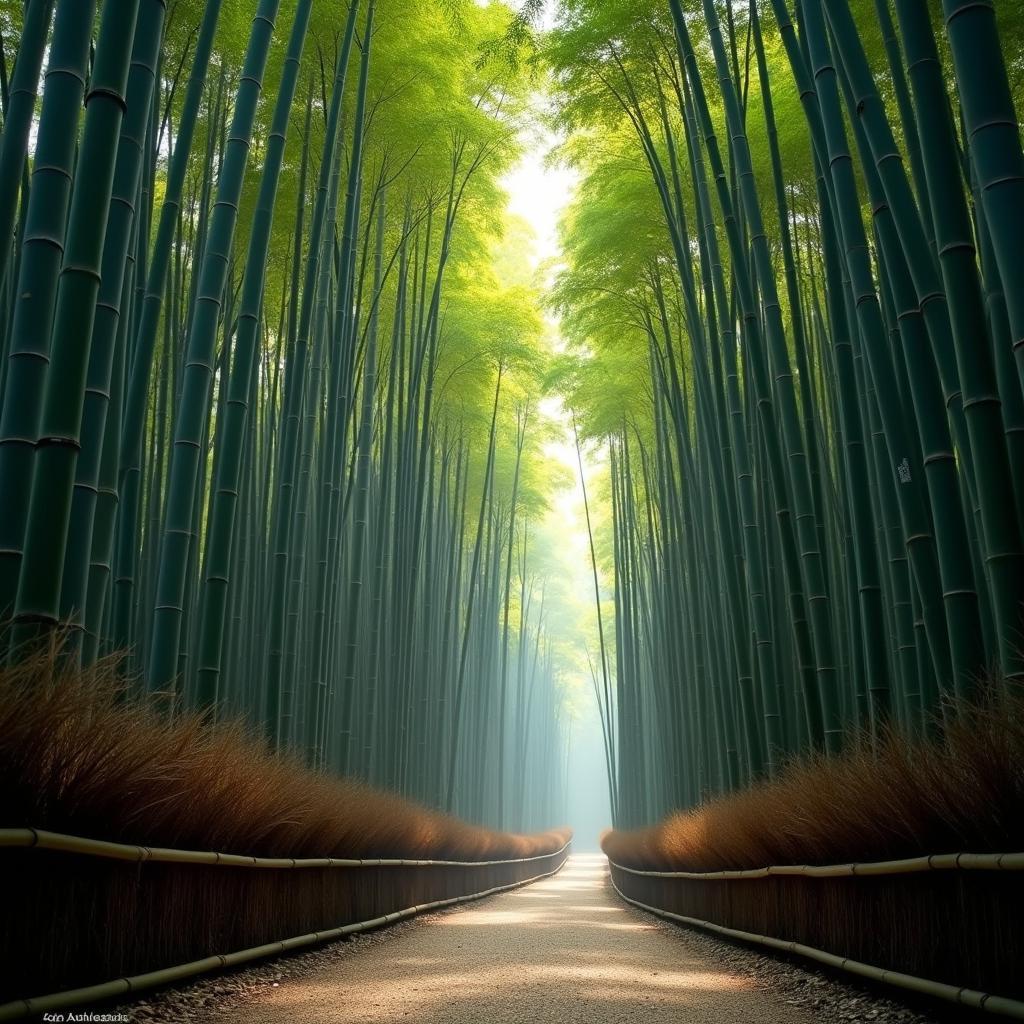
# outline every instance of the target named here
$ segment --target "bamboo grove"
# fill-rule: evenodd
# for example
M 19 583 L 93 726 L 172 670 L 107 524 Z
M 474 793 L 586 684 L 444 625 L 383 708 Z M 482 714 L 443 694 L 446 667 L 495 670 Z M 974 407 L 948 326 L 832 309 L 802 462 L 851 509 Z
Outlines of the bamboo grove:
M 627 5 L 567 0 L 548 46 L 565 157 L 580 170 L 581 187 L 564 225 L 566 257 L 553 299 L 572 349 L 560 369 L 585 438 L 607 443 L 612 536 L 596 557 L 605 568 L 616 614 L 602 696 L 618 826 L 633 826 L 776 772 L 787 758 L 813 749 L 834 754 L 854 737 L 893 726 L 916 734 L 934 728 L 990 679 L 1013 689 L 1024 675 L 1022 528 L 1024 524 L 1024 261 L 1024 169 L 1019 116 L 1024 96 L 1024 21 L 1017 5 L 947 0 L 671 0 Z
M 483 823 L 523 829 L 559 819 L 566 721 L 535 538 L 544 485 L 536 397 L 546 367 L 545 329 L 526 260 L 502 211 L 499 179 L 515 161 L 530 77 L 507 32 L 511 12 L 502 5 L 261 0 L 9 0 L 1 5 L 3 132 L 0 142 L 0 601 L 3 655 L 14 660 L 61 628 L 66 656 L 85 666 L 122 651 L 132 684 L 218 718 L 247 717 L 276 749 L 296 751 L 315 767 L 352 774 Z

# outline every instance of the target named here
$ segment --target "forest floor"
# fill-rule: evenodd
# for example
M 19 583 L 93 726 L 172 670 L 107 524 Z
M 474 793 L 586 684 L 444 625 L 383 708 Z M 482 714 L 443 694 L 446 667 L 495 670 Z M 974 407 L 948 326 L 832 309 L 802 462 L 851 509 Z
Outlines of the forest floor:
M 124 1007 L 133 1021 L 215 1021 L 219 1024 L 465 1024 L 668 1024 L 808 1024 L 826 1021 L 921 1024 L 927 1020 L 906 1008 L 835 983 L 823 976 L 669 926 L 624 904 L 610 888 L 603 855 L 574 855 L 558 876 L 463 908 L 436 914 L 385 931 L 165 993 Z

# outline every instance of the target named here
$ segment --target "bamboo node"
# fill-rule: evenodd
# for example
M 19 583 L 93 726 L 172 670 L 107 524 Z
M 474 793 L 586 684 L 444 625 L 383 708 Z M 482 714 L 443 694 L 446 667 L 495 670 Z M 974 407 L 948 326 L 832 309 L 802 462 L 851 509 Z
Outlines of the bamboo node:
M 87 92 L 84 103 L 87 108 L 92 99 L 103 98 L 113 100 L 116 105 L 120 108 L 122 115 L 127 112 L 127 104 L 125 98 L 119 91 L 103 86 L 95 86 Z
M 38 448 L 51 447 L 66 448 L 71 449 L 77 452 L 81 452 L 81 444 L 77 438 L 57 435 L 41 436 L 36 443 Z

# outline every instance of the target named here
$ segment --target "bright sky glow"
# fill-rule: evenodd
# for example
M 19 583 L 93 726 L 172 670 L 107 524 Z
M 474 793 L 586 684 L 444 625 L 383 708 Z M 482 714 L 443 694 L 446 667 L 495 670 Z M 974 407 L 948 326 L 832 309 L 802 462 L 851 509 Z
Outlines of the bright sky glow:
M 556 265 L 560 251 L 558 243 L 558 221 L 570 199 L 577 180 L 577 174 L 567 167 L 547 164 L 550 151 L 560 142 L 555 136 L 536 125 L 525 140 L 528 147 L 517 167 L 502 181 L 509 194 L 509 212 L 527 222 L 533 230 L 535 241 L 532 263 L 534 268 Z
M 534 239 L 530 260 L 540 288 L 549 285 L 561 261 L 558 223 L 571 198 L 578 176 L 572 169 L 554 163 L 548 158 L 560 140 L 535 122 L 524 135 L 524 153 L 519 163 L 501 182 L 507 192 L 509 212 L 527 223 Z M 559 396 L 548 396 L 538 403 L 540 415 L 558 424 L 560 437 L 546 444 L 546 457 L 566 467 L 574 485 L 551 495 L 551 515 L 556 536 L 562 538 L 560 549 L 567 571 L 574 580 L 573 593 L 582 602 L 593 601 L 592 582 L 588 585 L 589 551 L 576 451 L 573 440 L 570 415 Z M 558 351 L 562 346 L 556 318 L 548 316 L 551 344 Z M 535 100 L 535 112 L 539 113 L 545 99 L 539 95 Z M 584 467 L 589 479 L 592 468 L 585 459 Z
M 578 178 L 576 172 L 549 159 L 561 140 L 539 124 L 545 98 L 539 95 L 534 99 L 534 120 L 523 137 L 524 153 L 519 163 L 501 182 L 508 195 L 508 212 L 526 222 L 534 239 L 529 261 L 541 289 L 550 284 L 560 265 L 559 222 L 572 197 Z M 564 467 L 572 484 L 551 495 L 545 533 L 558 539 L 558 556 L 572 605 L 586 611 L 575 617 L 582 631 L 594 617 L 594 600 L 584 503 L 570 414 L 558 395 L 539 401 L 539 414 L 558 426 L 558 439 L 546 443 L 546 458 Z M 589 677 L 574 681 L 576 691 L 584 697 L 586 712 L 572 724 L 568 785 L 569 823 L 576 832 L 578 849 L 596 849 L 597 831 L 610 823 L 600 723 Z M 602 461 L 588 456 L 584 450 L 583 467 L 591 497 L 596 477 L 607 469 Z M 557 319 L 549 316 L 550 340 L 555 351 L 562 348 Z M 546 29 L 554 22 L 551 4 L 544 19 Z M 600 659 L 597 650 L 589 651 L 596 665 Z

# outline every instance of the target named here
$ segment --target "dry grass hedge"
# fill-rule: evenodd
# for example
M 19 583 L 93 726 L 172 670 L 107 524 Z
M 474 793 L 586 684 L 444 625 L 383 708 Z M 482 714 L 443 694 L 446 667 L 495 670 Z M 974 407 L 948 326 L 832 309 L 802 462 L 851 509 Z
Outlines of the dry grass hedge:
M 865 739 L 837 757 L 818 755 L 789 764 L 778 777 L 688 811 L 673 814 L 651 829 L 606 832 L 601 845 L 611 860 L 635 868 L 703 871 L 758 868 L 773 865 L 861 862 L 957 852 L 1016 852 L 1024 850 L 1024 698 L 993 690 L 976 705 L 956 708 L 940 737 L 910 738 L 891 729 L 875 745 Z
M 526 857 L 555 852 L 569 839 L 567 829 L 521 836 L 475 827 L 360 783 L 314 773 L 293 757 L 277 756 L 240 723 L 213 726 L 195 714 L 166 715 L 156 700 L 125 702 L 117 664 L 109 661 L 83 672 L 72 669 L 52 649 L 0 670 L 0 827 L 30 827 L 131 844 L 282 857 L 391 857 L 476 860 Z

